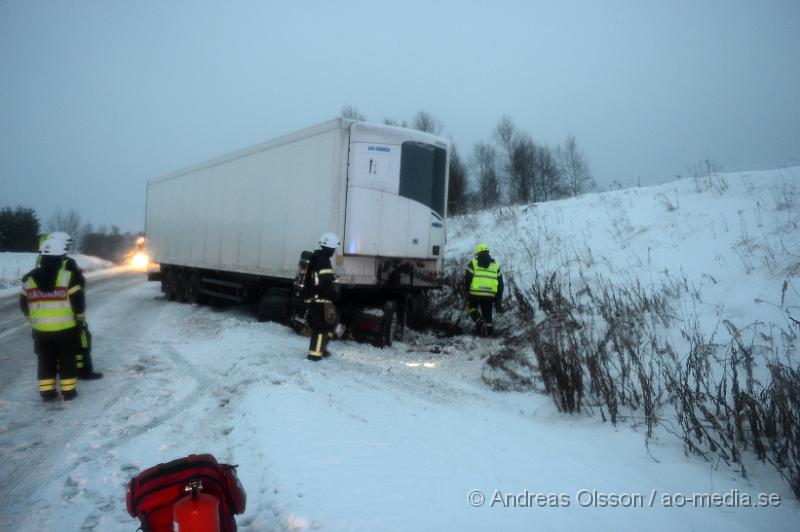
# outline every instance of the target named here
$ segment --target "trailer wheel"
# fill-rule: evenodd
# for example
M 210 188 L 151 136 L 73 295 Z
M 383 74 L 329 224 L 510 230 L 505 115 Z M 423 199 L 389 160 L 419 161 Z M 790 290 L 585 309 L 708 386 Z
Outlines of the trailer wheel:
M 188 300 L 190 304 L 203 305 L 206 301 L 206 297 L 201 291 L 202 287 L 202 283 L 199 272 L 197 270 L 193 270 L 190 276 L 186 287 Z
M 397 311 L 397 303 L 390 301 L 384 304 L 380 340 L 381 347 L 391 347 L 393 340 L 402 340 L 402 329 L 400 326 L 400 317 Z
M 183 303 L 187 301 L 187 282 L 185 274 L 182 272 L 180 272 L 175 275 L 175 297 L 177 301 Z
M 281 321 L 289 317 L 290 290 L 287 288 L 282 288 L 272 287 L 260 298 L 257 308 L 257 319 L 262 322 L 269 321 Z
M 164 293 L 166 299 L 173 302 L 176 298 L 175 285 L 175 274 L 174 270 L 170 268 L 165 274 L 162 283 L 162 290 Z
M 426 302 L 424 292 L 410 294 L 404 297 L 405 324 L 413 326 L 419 325 L 424 319 Z

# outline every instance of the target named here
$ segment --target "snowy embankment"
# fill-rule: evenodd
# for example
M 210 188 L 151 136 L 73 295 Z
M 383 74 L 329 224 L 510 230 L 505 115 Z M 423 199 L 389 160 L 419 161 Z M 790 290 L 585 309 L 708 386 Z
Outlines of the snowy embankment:
M 34 267 L 38 255 L 36 253 L 18 252 L 0 252 L 0 297 L 17 291 L 21 283 L 21 278 Z M 112 262 L 92 256 L 77 254 L 69 254 L 75 260 L 84 273 L 92 272 L 116 267 Z
M 781 170 L 713 175 L 654 186 L 587 195 L 577 199 L 495 210 L 450 221 L 447 265 L 451 287 L 458 287 L 461 272 L 476 242 L 487 242 L 506 273 L 510 312 L 496 321 L 507 342 L 501 354 L 487 359 L 483 380 L 496 388 L 547 390 L 561 411 L 591 413 L 612 421 L 645 427 L 647 441 L 672 434 L 684 443 L 687 452 L 734 466 L 744 477 L 755 459 L 771 464 L 800 498 L 800 269 L 800 167 Z M 440 318 L 466 321 L 452 303 L 462 297 L 449 289 L 438 301 Z
M 660 430 L 643 442 L 643 428 L 604 423 L 597 414 L 562 415 L 549 396 L 528 390 L 496 393 L 484 384 L 485 361 L 508 349 L 506 338 L 518 334 L 521 310 L 515 305 L 497 320 L 504 335 L 491 340 L 466 336 L 439 338 L 429 332 L 415 332 L 386 350 L 348 341 L 332 342 L 333 357 L 314 364 L 304 359 L 308 340 L 277 324 L 259 324 L 247 310 L 198 307 L 163 300 L 157 284 L 134 280 L 118 285 L 112 280 L 92 292 L 87 317 L 95 338 L 94 364 L 106 377 L 81 384 L 74 402 L 45 406 L 37 400 L 34 370 L 0 391 L 0 453 L 6 458 L 0 481 L 0 528 L 14 530 L 70 530 L 129 531 L 138 525 L 125 511 L 125 483 L 141 469 L 193 453 L 211 452 L 223 461 L 236 464 L 249 499 L 246 513 L 237 518 L 240 530 L 420 531 L 475 530 L 797 530 L 800 508 L 787 484 L 772 467 L 750 460 L 747 480 L 724 462 L 684 453 L 683 441 Z M 577 283 L 630 283 L 634 277 L 653 287 L 679 276 L 700 295 L 687 307 L 710 326 L 724 316 L 740 322 L 756 319 L 785 323 L 785 313 L 796 305 L 797 274 L 786 270 L 798 260 L 798 208 L 783 208 L 781 194 L 797 199 L 799 170 L 724 176 L 607 193 L 456 219 L 449 224 L 448 262 L 454 273 L 462 268 L 476 242 L 488 242 L 511 284 L 521 289 L 537 281 L 535 271 L 559 270 Z M 455 301 L 452 311 L 439 307 L 440 316 L 464 318 L 463 305 Z M 26 330 L 5 337 L 16 344 L 30 341 Z M 744 504 L 751 496 L 759 507 Z
M 766 321 L 785 324 L 788 310 L 800 314 L 800 166 L 781 170 L 723 174 L 680 180 L 660 185 L 592 194 L 573 199 L 496 210 L 449 219 L 447 255 L 451 268 L 464 268 L 477 242 L 488 242 L 494 257 L 502 263 L 505 278 L 521 287 L 530 287 L 538 275 L 556 272 L 572 282 L 574 291 L 604 280 L 620 285 L 638 282 L 650 288 L 686 281 L 699 298 L 696 310 L 705 326 L 712 327 L 723 318 L 743 322 Z
M 506 302 L 510 312 L 496 320 L 496 326 L 504 336 L 529 336 L 526 327 L 553 314 L 541 313 L 535 287 L 552 301 L 554 295 L 566 297 L 578 313 L 590 314 L 581 325 L 597 326 L 601 313 L 632 306 L 648 307 L 649 313 L 624 317 L 662 322 L 648 327 L 672 349 L 687 354 L 695 338 L 718 346 L 746 336 L 747 343 L 764 334 L 775 339 L 768 348 L 788 353 L 799 348 L 796 337 L 791 337 L 800 320 L 800 166 L 779 170 L 722 174 L 680 180 L 660 185 L 585 195 L 574 199 L 498 209 L 449 220 L 446 268 L 455 287 L 476 243 L 486 242 L 501 265 L 508 286 Z M 438 317 L 468 326 L 466 313 L 452 302 L 463 297 L 447 289 L 438 298 Z M 543 293 L 551 279 L 560 292 Z M 604 297 L 606 308 L 597 308 Z M 520 299 L 527 306 L 521 314 Z

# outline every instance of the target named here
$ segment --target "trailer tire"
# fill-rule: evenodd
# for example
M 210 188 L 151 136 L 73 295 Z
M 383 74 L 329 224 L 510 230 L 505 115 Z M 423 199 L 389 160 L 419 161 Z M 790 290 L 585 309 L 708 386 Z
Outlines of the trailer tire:
M 177 301 L 183 303 L 187 302 L 187 280 L 184 272 L 178 272 L 175 276 L 175 296 Z
M 401 301 L 403 305 L 405 320 L 405 325 L 412 326 L 419 326 L 424 320 L 426 312 L 426 296 L 424 292 L 405 295 Z
M 274 321 L 282 321 L 289 317 L 290 311 L 290 290 L 287 288 L 280 288 L 274 287 L 269 289 L 259 300 L 257 308 L 257 318 L 259 322 Z
M 199 272 L 197 270 L 193 270 L 190 275 L 186 288 L 187 294 L 187 299 L 191 304 L 200 305 L 205 304 L 206 300 L 205 294 L 201 293 L 202 287 L 202 283 Z
M 165 296 L 168 301 L 173 301 L 176 299 L 175 284 L 175 274 L 174 270 L 170 268 L 166 272 L 163 279 L 162 284 L 162 290 Z
M 402 329 L 399 322 L 400 318 L 397 308 L 397 304 L 392 300 L 384 304 L 380 338 L 379 342 L 381 347 L 391 347 L 393 340 L 402 340 Z

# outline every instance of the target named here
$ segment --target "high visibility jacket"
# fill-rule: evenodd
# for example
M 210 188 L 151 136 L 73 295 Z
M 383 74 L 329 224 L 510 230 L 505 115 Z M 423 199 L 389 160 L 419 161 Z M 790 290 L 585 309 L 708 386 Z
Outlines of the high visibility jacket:
M 64 256 L 62 257 L 65 262 L 65 268 L 72 273 L 71 281 L 73 281 L 85 288 L 86 283 L 85 278 L 80 268 L 72 257 Z M 35 265 L 36 269 L 42 266 L 42 255 L 38 255 Z
M 470 295 L 479 296 L 493 297 L 497 295 L 500 275 L 499 264 L 494 260 L 485 268 L 479 266 L 477 258 L 474 258 L 466 270 L 473 275 L 469 288 Z
M 330 259 L 324 252 L 318 250 L 313 253 L 309 263 L 309 274 L 308 284 L 305 296 L 305 303 L 333 303 L 336 298 L 336 292 L 334 286 L 335 279 L 334 272 Z
M 27 300 L 29 311 L 28 315 L 34 330 L 41 332 L 56 332 L 76 327 L 77 323 L 75 314 L 69 296 L 83 288 L 79 285 L 75 284 L 70 288 L 70 281 L 73 275 L 66 267 L 66 260 L 59 269 L 53 289 L 49 291 L 45 291 L 39 288 L 32 275 L 27 278 L 22 288 Z

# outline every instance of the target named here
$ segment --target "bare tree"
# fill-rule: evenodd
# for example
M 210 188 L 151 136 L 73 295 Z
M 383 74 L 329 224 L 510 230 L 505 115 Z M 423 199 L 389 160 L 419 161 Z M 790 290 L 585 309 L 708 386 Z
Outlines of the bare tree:
M 513 146 L 513 142 L 517 134 L 517 130 L 511 118 L 507 115 L 503 115 L 498 122 L 495 128 L 494 137 L 497 142 L 507 155 L 510 155 Z
M 411 124 L 411 128 L 421 131 L 431 133 L 435 135 L 439 135 L 442 129 L 442 124 L 432 113 L 425 111 L 419 111 L 413 118 Z
M 574 135 L 569 135 L 562 146 L 557 149 L 557 156 L 563 179 L 565 190 L 569 195 L 575 196 L 597 188 L 589 170 L 588 164 L 583 153 L 578 147 Z
M 72 209 L 68 211 L 62 211 L 59 207 L 48 220 L 46 224 L 46 228 L 48 232 L 62 231 L 70 235 L 73 241 L 73 249 L 77 250 L 80 249 L 80 241 L 82 236 L 81 227 L 81 219 L 79 214 L 76 210 Z
M 494 140 L 501 150 L 498 161 L 498 178 L 500 190 L 500 198 L 501 202 L 515 202 L 513 198 L 515 189 L 513 173 L 515 144 L 518 138 L 518 131 L 510 116 L 504 114 L 498 121 L 492 136 Z
M 474 146 L 473 153 L 473 163 L 475 170 L 477 188 L 478 206 L 483 209 L 494 207 L 500 204 L 500 196 L 499 181 L 497 169 L 497 152 L 494 146 L 486 142 L 480 142 Z
M 568 194 L 563 179 L 563 174 L 553 149 L 547 145 L 536 145 L 536 155 L 534 164 L 535 168 L 534 172 L 536 183 L 537 197 L 536 201 L 550 201 L 564 197 Z
M 536 145 L 530 135 L 526 133 L 516 133 L 513 139 L 507 167 L 510 197 L 509 199 L 512 204 L 534 202 L 539 200 L 538 180 L 536 175 L 538 150 Z
M 467 174 L 467 170 L 455 145 L 451 143 L 449 167 L 448 198 L 448 214 L 463 214 L 466 210 Z
M 357 107 L 353 105 L 344 105 L 341 110 L 341 117 L 347 119 L 359 121 L 365 121 L 366 117 L 358 111 Z
M 492 136 L 503 153 L 503 181 L 507 186 L 505 196 L 508 203 L 515 204 L 553 200 L 565 196 L 562 171 L 553 149 L 546 145 L 536 143 L 528 133 L 517 128 L 509 116 L 505 115 L 498 121 Z

